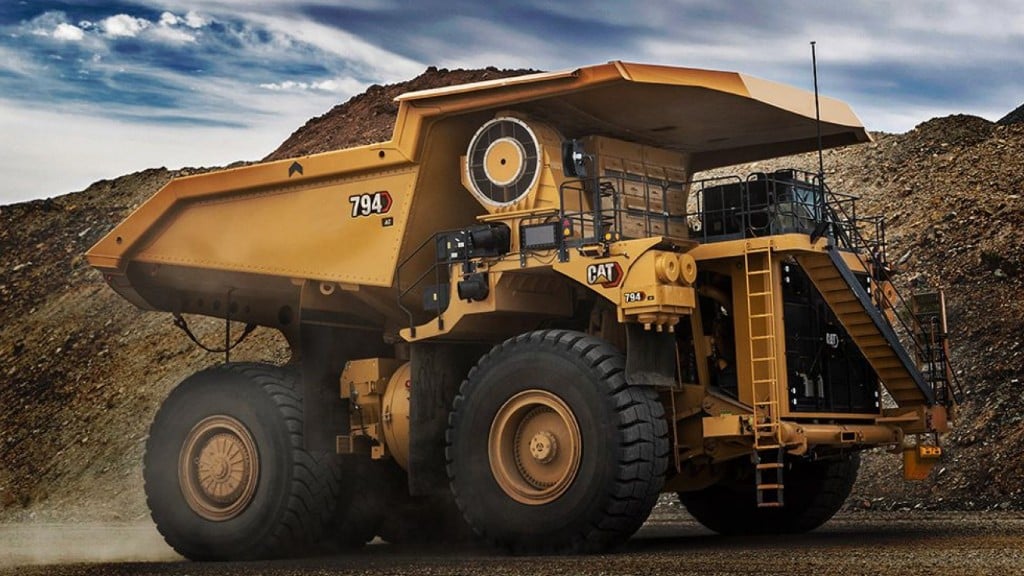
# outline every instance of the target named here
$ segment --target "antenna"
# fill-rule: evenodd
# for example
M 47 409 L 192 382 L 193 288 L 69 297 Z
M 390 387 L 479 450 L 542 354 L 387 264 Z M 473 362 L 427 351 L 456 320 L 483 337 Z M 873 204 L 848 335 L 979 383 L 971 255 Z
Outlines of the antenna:
M 824 182 L 823 153 L 820 110 L 815 47 L 816 43 L 815 40 L 810 42 L 812 57 L 812 65 L 814 88 L 815 109 L 816 115 L 817 142 L 819 166 L 819 180 L 823 186 Z

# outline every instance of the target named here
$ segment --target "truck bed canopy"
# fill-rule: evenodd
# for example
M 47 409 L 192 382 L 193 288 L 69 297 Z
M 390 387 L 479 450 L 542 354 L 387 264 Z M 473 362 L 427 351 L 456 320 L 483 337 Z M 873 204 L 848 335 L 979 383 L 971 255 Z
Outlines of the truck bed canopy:
M 694 171 L 817 149 L 814 93 L 734 72 L 615 62 L 555 73 L 543 73 L 402 94 L 396 100 L 421 110 L 422 116 L 447 115 L 503 107 L 521 111 L 560 127 L 566 137 L 573 138 L 594 133 L 692 154 Z M 828 148 L 870 141 L 870 137 L 848 105 L 832 98 L 820 97 L 822 146 Z

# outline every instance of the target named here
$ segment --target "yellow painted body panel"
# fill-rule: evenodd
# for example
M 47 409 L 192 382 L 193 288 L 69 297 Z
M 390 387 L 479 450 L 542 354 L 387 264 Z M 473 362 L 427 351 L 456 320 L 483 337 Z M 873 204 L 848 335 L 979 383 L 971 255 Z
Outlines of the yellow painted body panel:
M 341 179 L 316 186 L 272 190 L 222 198 L 214 198 L 183 204 L 165 228 L 151 232 L 152 241 L 144 242 L 134 257 L 139 262 L 177 265 L 376 286 L 390 286 L 402 241 L 402 232 L 410 210 L 413 187 L 417 174 L 414 167 L 385 173 Z M 352 218 L 350 198 L 387 191 L 392 202 L 388 216 Z M 382 226 L 382 218 L 393 218 L 394 225 Z M 372 247 L 358 239 L 373 238 Z

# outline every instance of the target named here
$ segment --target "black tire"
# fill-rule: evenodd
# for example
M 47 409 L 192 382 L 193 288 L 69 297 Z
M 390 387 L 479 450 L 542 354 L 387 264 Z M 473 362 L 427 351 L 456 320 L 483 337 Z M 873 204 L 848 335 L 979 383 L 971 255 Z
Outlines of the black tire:
M 326 527 L 333 522 L 342 492 L 339 484 L 341 472 L 333 455 L 313 455 L 302 448 L 303 418 L 301 393 L 294 374 L 286 369 L 262 364 L 241 363 L 216 366 L 191 375 L 172 391 L 159 410 L 150 429 L 144 462 L 145 491 L 153 520 L 169 545 L 182 555 L 193 560 L 234 560 L 292 556 L 309 550 L 321 541 Z M 215 505 L 202 489 L 185 490 L 189 474 L 201 474 L 200 456 L 185 457 L 186 450 L 198 446 L 192 454 L 204 455 L 219 437 L 227 437 L 220 428 L 212 427 L 208 438 L 197 434 L 212 422 L 234 422 L 240 438 L 247 438 L 255 448 L 252 471 L 241 476 L 255 479 L 247 497 L 238 499 L 237 509 L 224 517 L 210 518 Z M 192 487 L 203 485 L 204 480 L 196 480 Z M 193 493 L 191 502 L 184 494 Z
M 722 482 L 699 491 L 679 493 L 680 500 L 694 518 L 704 526 L 722 535 L 800 533 L 814 530 L 832 518 L 842 507 L 853 487 L 860 466 L 860 455 L 856 453 L 835 459 L 814 461 L 788 458 L 783 480 L 785 485 L 784 499 L 785 505 L 781 508 L 758 508 L 752 472 L 744 474 L 737 480 Z
M 455 500 L 473 530 L 493 544 L 515 553 L 586 553 L 602 551 L 625 541 L 645 522 L 662 488 L 669 455 L 668 428 L 655 390 L 626 385 L 623 354 L 604 341 L 578 332 L 553 330 L 525 334 L 498 345 L 472 369 L 455 400 L 447 432 L 446 464 Z M 550 501 L 523 503 L 499 483 L 488 451 L 493 421 L 515 398 L 534 392 L 563 401 L 578 425 L 578 467 L 570 480 L 560 481 L 562 493 L 553 493 Z
M 369 476 L 373 478 L 373 485 L 363 494 L 367 502 L 372 502 L 377 511 L 376 534 L 388 543 L 415 548 L 429 546 L 461 544 L 471 541 L 473 535 L 450 494 L 412 496 L 409 492 L 407 472 L 392 460 L 372 461 L 373 468 Z
M 322 458 L 332 463 L 329 467 L 332 475 L 330 485 L 336 496 L 336 506 L 334 515 L 325 527 L 323 543 L 328 551 L 341 552 L 359 548 L 374 538 L 380 519 L 381 511 L 380 502 L 365 496 L 376 488 L 377 477 L 373 474 L 375 461 L 370 460 L 369 456 L 360 454 L 343 457 L 327 455 Z

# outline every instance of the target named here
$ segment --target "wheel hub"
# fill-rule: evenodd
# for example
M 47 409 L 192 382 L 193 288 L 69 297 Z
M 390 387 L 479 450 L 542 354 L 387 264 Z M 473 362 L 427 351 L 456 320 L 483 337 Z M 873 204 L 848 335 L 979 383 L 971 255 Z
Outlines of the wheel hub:
M 259 475 L 259 461 L 255 443 L 249 430 L 238 420 L 224 415 L 215 415 L 207 418 L 196 424 L 185 439 L 179 459 L 179 482 L 187 504 L 199 516 L 212 521 L 226 521 L 238 516 L 251 502 L 254 496 Z
M 557 439 L 551 432 L 546 430 L 538 433 L 530 440 L 530 454 L 538 463 L 545 464 L 550 463 L 555 457 L 557 453 Z
M 541 505 L 554 501 L 566 491 L 577 475 L 582 451 L 582 441 L 578 424 L 570 408 L 561 398 L 546 390 L 532 389 L 513 396 L 499 409 L 492 422 L 489 437 L 489 458 L 493 476 L 504 492 L 517 501 L 529 505 Z

